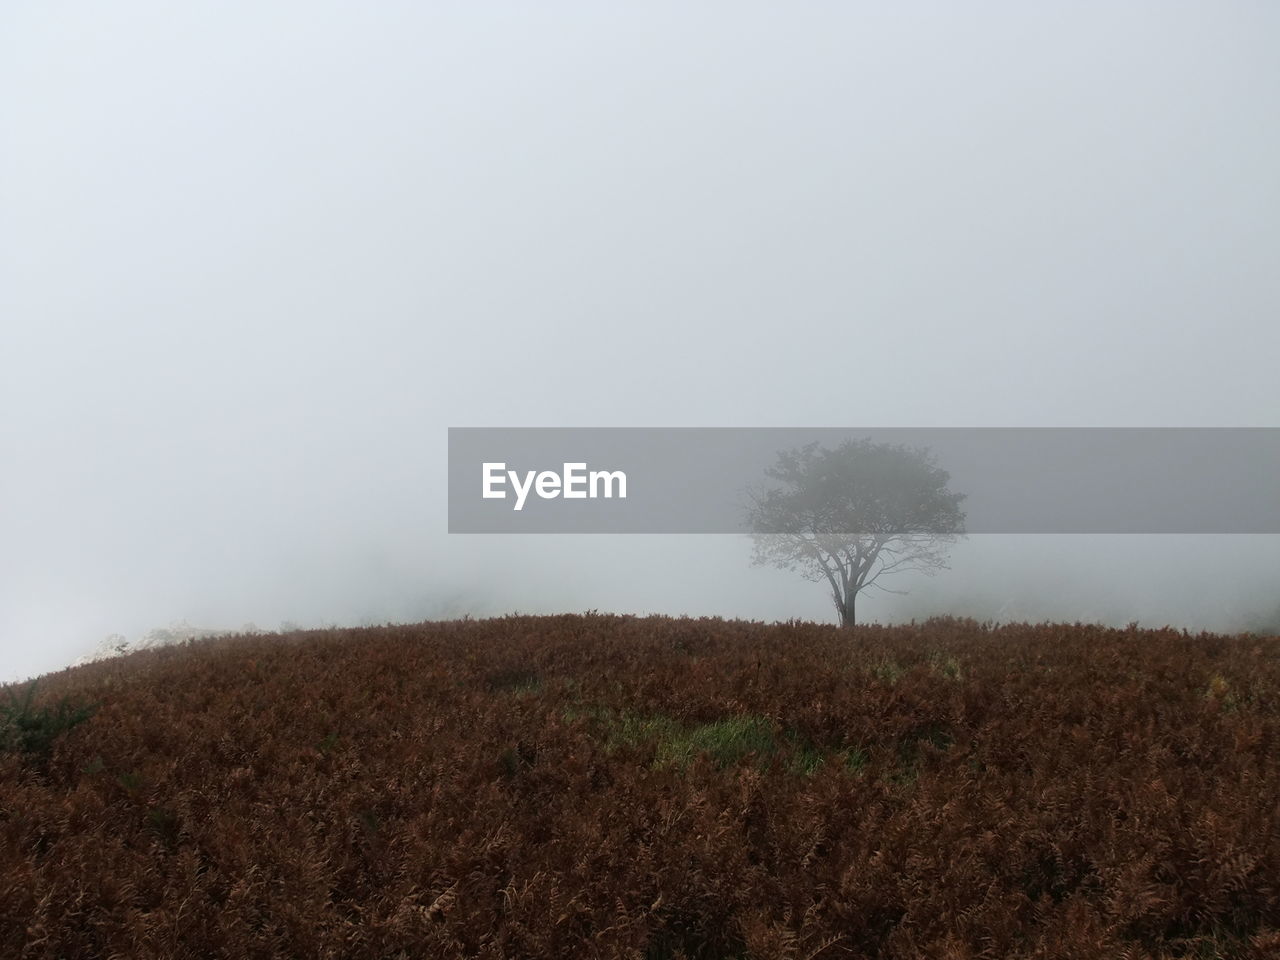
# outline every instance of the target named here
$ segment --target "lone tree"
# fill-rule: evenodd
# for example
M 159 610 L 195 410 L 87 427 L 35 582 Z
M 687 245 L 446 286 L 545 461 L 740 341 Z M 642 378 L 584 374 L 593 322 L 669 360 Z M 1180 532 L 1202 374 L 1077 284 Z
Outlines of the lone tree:
M 963 534 L 964 515 L 958 506 L 965 495 L 948 492 L 949 473 L 937 466 L 928 450 L 866 440 L 849 440 L 834 449 L 820 448 L 817 443 L 780 453 L 776 464 L 765 472 L 778 485 L 752 495 L 746 518 L 754 535 L 754 565 L 772 565 L 797 572 L 815 582 L 827 581 L 843 627 L 854 626 L 857 594 L 872 586 L 894 593 L 877 582 L 884 575 L 913 570 L 931 574 L 946 567 L 946 548 Z

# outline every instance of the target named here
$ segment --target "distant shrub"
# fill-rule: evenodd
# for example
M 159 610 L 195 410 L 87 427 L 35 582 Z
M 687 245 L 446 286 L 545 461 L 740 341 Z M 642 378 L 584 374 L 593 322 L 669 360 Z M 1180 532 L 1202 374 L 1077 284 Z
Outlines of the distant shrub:
M 33 680 L 20 697 L 13 689 L 7 690 L 8 702 L 0 706 L 0 748 L 18 752 L 39 759 L 47 758 L 56 739 L 91 716 L 96 709 L 95 705 L 79 705 L 63 697 L 51 706 L 35 707 L 34 700 L 37 684 Z

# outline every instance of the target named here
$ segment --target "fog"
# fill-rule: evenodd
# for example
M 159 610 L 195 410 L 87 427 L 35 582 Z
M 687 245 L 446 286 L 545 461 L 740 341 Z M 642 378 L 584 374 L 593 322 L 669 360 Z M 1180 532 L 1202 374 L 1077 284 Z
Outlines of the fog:
M 736 537 L 452 536 L 446 532 L 445 434 L 449 426 L 1274 426 L 1279 405 L 1280 61 L 1274 56 L 1280 9 L 1268 3 L 710 5 L 118 3 L 5 4 L 0 27 L 0 681 L 62 668 L 115 632 L 131 637 L 178 619 L 208 627 L 351 624 L 443 616 L 587 610 L 832 620 L 824 590 L 784 572 L 749 567 L 750 543 Z M 949 573 L 887 583 L 910 593 L 869 599 L 866 617 L 893 621 L 940 612 L 1235 629 L 1280 605 L 1280 537 L 1022 537 L 974 537 L 955 548 Z

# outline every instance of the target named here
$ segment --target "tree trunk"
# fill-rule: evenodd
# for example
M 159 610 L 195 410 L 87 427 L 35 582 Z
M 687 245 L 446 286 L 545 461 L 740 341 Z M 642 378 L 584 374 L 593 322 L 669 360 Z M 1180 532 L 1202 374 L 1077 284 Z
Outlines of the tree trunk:
M 837 601 L 837 606 L 840 616 L 840 623 L 842 627 L 851 628 L 855 625 L 855 615 L 856 593 L 847 596 L 841 601 Z

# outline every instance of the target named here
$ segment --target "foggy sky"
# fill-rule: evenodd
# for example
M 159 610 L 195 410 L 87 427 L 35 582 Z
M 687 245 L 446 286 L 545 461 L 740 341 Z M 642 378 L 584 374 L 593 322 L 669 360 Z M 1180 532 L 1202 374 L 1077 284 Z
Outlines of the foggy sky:
M 830 619 L 822 589 L 782 573 L 748 568 L 749 543 L 730 537 L 451 537 L 446 534 L 445 451 L 447 426 L 1274 426 L 1280 406 L 1280 127 L 1279 7 L 1263 3 L 882 4 L 142 3 L 0 6 L 0 681 L 62 667 L 115 631 L 131 636 L 178 619 L 215 627 L 408 619 L 452 613 L 583 609 Z M 870 616 L 902 616 L 1017 596 L 1026 616 L 1121 616 L 1212 626 L 1280 601 L 1277 538 L 1018 538 L 975 538 L 953 553 L 953 571 L 862 607 Z

